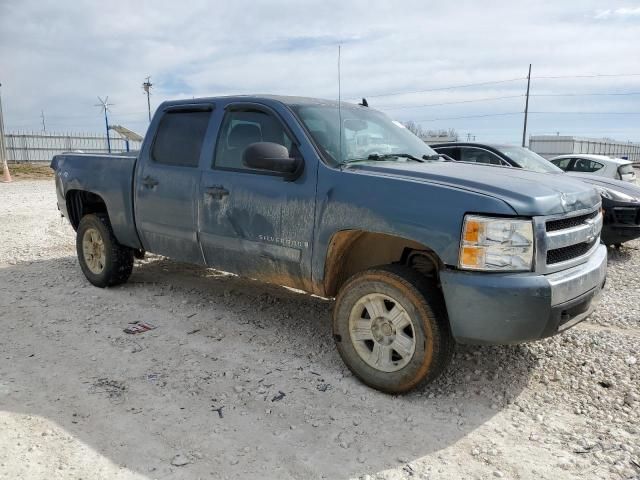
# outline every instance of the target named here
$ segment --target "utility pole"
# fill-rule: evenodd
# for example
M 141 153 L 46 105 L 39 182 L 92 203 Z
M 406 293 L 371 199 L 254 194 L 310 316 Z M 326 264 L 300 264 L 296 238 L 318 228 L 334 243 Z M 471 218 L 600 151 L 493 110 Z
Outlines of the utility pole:
M 2 164 L 3 170 L 3 181 L 8 183 L 12 181 L 7 162 L 7 154 L 5 140 L 4 126 L 3 117 L 1 95 L 0 91 L 0 160 Z M 2 85 L 0 82 L 0 88 Z
M 527 122 L 528 115 L 529 95 L 530 90 L 531 70 L 531 65 L 530 63 L 527 79 L 527 83 L 526 98 L 524 116 L 524 122 L 522 140 L 522 147 L 525 147 L 526 140 Z
M 150 81 L 151 76 L 147 76 L 145 82 L 143 82 L 142 87 L 145 92 L 146 92 L 148 107 L 148 116 L 149 122 L 151 121 L 151 117 L 150 98 L 150 90 L 153 85 Z
M 108 95 L 104 100 L 100 97 L 98 97 L 100 103 L 93 106 L 101 107 L 104 113 L 107 141 L 108 152 L 111 153 L 111 148 L 109 134 L 109 128 L 108 117 L 107 113 L 109 109 L 109 105 L 110 106 L 114 105 L 108 103 Z
M 43 132 L 47 133 L 46 132 L 46 127 L 44 111 L 42 109 L 41 111 L 41 116 Z

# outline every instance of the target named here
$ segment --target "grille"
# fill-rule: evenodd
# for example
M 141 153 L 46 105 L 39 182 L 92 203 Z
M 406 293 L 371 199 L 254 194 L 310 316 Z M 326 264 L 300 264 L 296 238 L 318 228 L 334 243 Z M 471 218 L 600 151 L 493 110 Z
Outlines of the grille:
M 634 208 L 614 208 L 614 213 L 617 223 L 629 225 L 635 225 L 640 224 L 640 209 Z
M 574 259 L 587 253 L 595 244 L 600 239 L 598 237 L 590 242 L 585 242 L 556 249 L 549 250 L 547 253 L 547 264 L 550 265 Z
M 596 211 L 592 212 L 591 213 L 573 217 L 550 221 L 546 222 L 546 231 L 549 232 L 561 230 L 570 228 L 578 226 L 583 224 L 587 220 L 596 217 L 598 213 L 597 209 Z

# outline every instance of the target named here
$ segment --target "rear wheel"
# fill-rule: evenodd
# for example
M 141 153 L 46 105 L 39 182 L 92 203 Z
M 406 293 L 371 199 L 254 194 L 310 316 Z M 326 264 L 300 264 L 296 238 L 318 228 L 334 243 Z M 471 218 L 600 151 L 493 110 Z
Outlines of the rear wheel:
M 422 382 L 432 381 L 442 372 L 451 359 L 454 343 L 450 333 L 442 295 L 435 284 L 413 269 L 404 266 L 391 265 L 373 268 L 355 275 L 342 288 L 336 300 L 333 318 L 333 331 L 339 353 L 350 370 L 367 385 L 387 393 L 402 393 L 410 390 Z
M 134 251 L 130 248 L 120 245 L 113 234 L 107 215 L 103 214 L 91 214 L 83 217 L 78 225 L 76 243 L 78 259 L 82 270 L 87 279 L 94 285 L 100 287 L 112 286 L 126 282 L 132 272 Z

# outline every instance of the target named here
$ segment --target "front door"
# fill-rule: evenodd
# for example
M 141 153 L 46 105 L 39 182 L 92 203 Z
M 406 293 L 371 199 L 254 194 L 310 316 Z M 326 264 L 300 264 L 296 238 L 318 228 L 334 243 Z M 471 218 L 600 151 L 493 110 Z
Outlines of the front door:
M 228 107 L 220 126 L 213 162 L 210 169 L 204 169 L 201 182 L 200 239 L 207 265 L 246 276 L 292 287 L 306 288 L 311 277 L 311 245 L 314 221 L 316 169 L 306 168 L 296 181 L 286 181 L 283 176 L 249 168 L 242 164 L 242 155 L 247 146 L 256 142 L 274 142 L 288 147 L 291 156 L 301 155 L 296 141 L 278 116 L 268 108 L 253 104 Z
M 198 168 L 202 144 L 211 114 L 211 108 L 183 109 L 165 112 L 159 123 L 156 136 L 150 148 L 140 156 L 135 186 L 136 221 L 143 246 L 146 250 L 182 261 L 203 264 L 204 260 L 198 241 L 197 230 L 197 216 L 199 184 L 201 172 Z

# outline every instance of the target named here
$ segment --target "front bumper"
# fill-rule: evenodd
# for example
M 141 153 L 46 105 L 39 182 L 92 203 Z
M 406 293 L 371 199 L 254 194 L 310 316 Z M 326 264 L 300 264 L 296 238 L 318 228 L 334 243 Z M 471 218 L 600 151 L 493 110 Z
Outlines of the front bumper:
M 606 278 L 607 254 L 605 245 L 600 245 L 587 262 L 565 270 L 546 275 L 531 273 L 500 274 L 492 273 L 475 273 L 449 269 L 441 271 L 440 278 L 453 336 L 459 343 L 492 344 L 509 344 L 526 342 L 550 336 L 560 332 L 583 320 L 592 312 Z
M 614 245 L 621 244 L 625 242 L 640 238 L 640 225 L 628 225 L 614 224 L 612 225 L 604 225 L 601 234 L 602 241 L 607 245 Z

